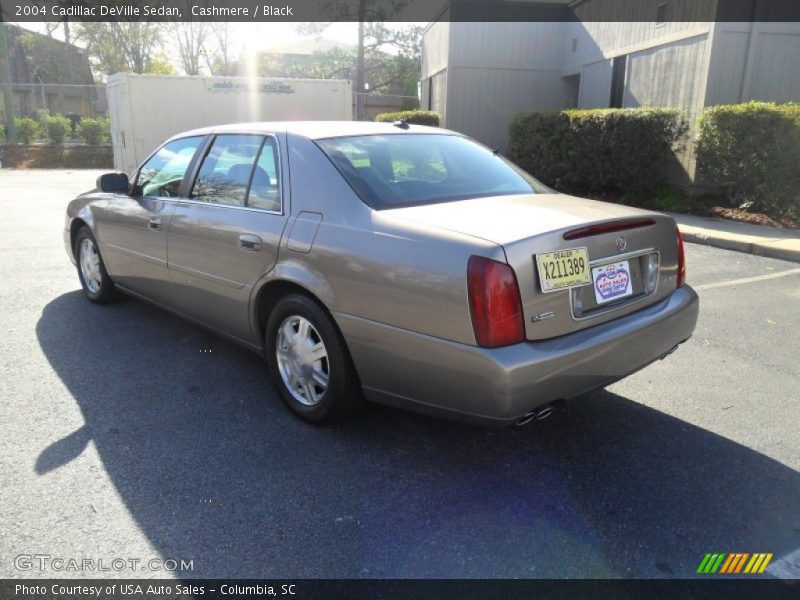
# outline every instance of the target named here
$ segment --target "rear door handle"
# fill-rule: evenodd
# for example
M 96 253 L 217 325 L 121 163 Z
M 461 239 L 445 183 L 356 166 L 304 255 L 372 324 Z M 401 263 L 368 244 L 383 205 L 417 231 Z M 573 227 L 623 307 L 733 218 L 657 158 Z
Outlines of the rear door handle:
M 250 251 L 259 251 L 262 246 L 262 240 L 259 236 L 248 234 L 244 234 L 239 236 L 239 244 L 240 248 Z
M 148 224 L 149 229 L 154 230 L 160 230 L 161 228 L 162 222 L 161 218 L 155 217 L 151 217 L 149 220 L 149 226 Z

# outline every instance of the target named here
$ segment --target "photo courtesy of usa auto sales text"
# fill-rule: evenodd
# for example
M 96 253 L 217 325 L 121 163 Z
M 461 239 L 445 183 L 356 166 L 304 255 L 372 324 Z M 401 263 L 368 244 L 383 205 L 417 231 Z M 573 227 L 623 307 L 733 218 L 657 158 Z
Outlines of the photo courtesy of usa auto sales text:
M 157 595 L 162 597 L 169 596 L 181 597 L 186 596 L 201 596 L 207 593 L 235 596 L 247 595 L 276 597 L 281 596 L 292 596 L 298 593 L 297 584 L 265 585 L 237 585 L 223 584 L 217 589 L 204 586 L 182 584 L 170 585 L 136 584 L 80 585 L 59 584 L 37 585 L 15 584 L 15 596 L 42 596 L 50 594 L 56 597 L 63 596 L 72 598 L 84 596 L 89 597 L 93 596 L 97 597 L 114 595 L 133 596 L 144 596 Z

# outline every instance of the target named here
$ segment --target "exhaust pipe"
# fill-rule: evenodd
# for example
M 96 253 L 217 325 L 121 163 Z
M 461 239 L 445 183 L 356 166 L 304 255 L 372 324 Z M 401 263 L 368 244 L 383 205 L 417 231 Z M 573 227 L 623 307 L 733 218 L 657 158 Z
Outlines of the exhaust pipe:
M 517 426 L 523 426 L 529 423 L 534 419 L 539 420 L 545 419 L 552 414 L 554 407 L 551 405 L 547 404 L 537 408 L 520 418 L 517 423 Z

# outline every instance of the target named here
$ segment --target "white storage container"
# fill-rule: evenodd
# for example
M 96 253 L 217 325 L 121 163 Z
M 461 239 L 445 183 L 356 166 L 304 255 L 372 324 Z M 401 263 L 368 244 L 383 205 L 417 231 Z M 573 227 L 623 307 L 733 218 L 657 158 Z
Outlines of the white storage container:
M 108 77 L 107 90 L 115 168 L 131 174 L 144 159 L 166 139 L 182 131 L 200 127 L 239 122 L 297 120 L 352 120 L 352 90 L 350 82 L 345 80 L 278 79 L 269 78 L 138 75 L 119 73 Z

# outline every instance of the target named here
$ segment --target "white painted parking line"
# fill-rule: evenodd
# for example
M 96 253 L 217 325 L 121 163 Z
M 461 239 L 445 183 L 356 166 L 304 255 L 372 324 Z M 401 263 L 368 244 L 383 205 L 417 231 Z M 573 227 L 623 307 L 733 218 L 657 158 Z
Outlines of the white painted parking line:
M 775 561 L 766 569 L 766 573 L 770 574 L 775 577 L 782 579 L 800 579 L 800 549 Z
M 698 291 L 711 289 L 755 282 L 778 278 L 796 274 L 800 274 L 800 268 L 796 268 L 785 271 L 758 276 L 707 284 L 692 287 Z

